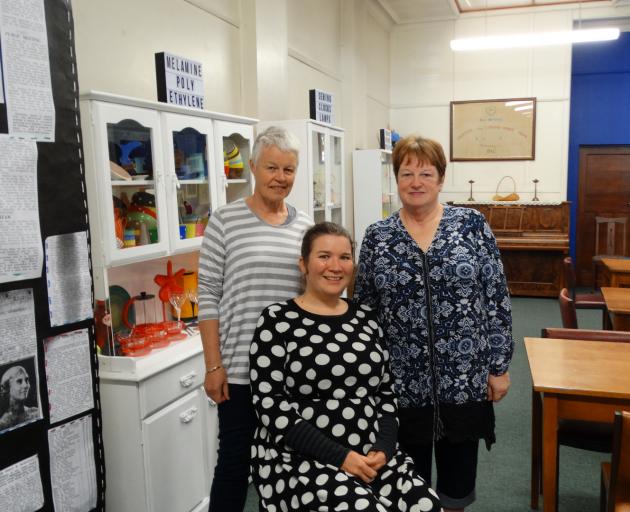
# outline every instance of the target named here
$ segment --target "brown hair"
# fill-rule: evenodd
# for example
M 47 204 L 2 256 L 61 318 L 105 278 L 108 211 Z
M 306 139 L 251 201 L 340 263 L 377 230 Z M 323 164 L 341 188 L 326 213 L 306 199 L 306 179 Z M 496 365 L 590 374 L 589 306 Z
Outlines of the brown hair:
M 304 234 L 301 246 L 301 255 L 305 262 L 308 261 L 314 241 L 318 238 L 325 235 L 331 235 L 344 237 L 349 241 L 351 248 L 353 259 L 354 257 L 354 244 L 350 234 L 347 230 L 338 224 L 326 221 L 318 223 L 309 228 Z
M 399 169 L 406 157 L 415 156 L 420 163 L 426 162 L 436 167 L 441 182 L 444 178 L 447 164 L 445 155 L 441 144 L 434 140 L 421 137 L 417 135 L 411 135 L 399 140 L 395 146 L 392 156 L 394 171 L 397 180 Z

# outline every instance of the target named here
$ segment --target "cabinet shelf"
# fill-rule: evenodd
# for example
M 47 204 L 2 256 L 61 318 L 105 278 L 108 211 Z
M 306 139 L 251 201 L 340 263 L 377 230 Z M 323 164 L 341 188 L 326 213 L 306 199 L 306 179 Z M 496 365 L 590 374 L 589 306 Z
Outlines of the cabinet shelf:
M 134 180 L 130 181 L 124 180 L 112 180 L 112 187 L 127 187 L 150 186 L 155 186 L 155 180 Z
M 249 182 L 245 179 L 227 179 L 226 181 L 228 185 L 235 184 L 242 184 L 247 183 Z
M 207 184 L 209 183 L 208 179 L 205 178 L 201 179 L 186 179 L 178 178 L 180 185 L 186 185 Z

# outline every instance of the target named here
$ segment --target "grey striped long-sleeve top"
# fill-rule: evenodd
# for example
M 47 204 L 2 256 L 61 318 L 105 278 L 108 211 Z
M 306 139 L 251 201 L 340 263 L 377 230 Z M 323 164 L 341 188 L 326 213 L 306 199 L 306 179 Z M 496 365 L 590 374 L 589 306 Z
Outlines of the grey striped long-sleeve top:
M 283 225 L 271 225 L 258 218 L 241 199 L 217 209 L 210 218 L 204 235 L 199 262 L 199 320 L 219 319 L 222 364 L 227 370 L 228 382 L 235 384 L 249 384 L 249 348 L 261 311 L 270 304 L 292 298 L 301 292 L 301 275 L 298 265 L 303 234 L 313 223 L 306 214 L 288 205 L 289 216 Z

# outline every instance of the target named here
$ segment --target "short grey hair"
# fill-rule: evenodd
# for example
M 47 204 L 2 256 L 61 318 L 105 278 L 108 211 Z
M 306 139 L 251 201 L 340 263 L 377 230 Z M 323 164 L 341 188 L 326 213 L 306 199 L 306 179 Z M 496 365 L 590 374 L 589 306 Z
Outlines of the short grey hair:
M 257 135 L 253 147 L 251 158 L 256 165 L 264 147 L 276 147 L 283 152 L 290 152 L 294 153 L 297 161 L 299 161 L 300 142 L 296 136 L 282 127 L 276 126 L 270 126 Z

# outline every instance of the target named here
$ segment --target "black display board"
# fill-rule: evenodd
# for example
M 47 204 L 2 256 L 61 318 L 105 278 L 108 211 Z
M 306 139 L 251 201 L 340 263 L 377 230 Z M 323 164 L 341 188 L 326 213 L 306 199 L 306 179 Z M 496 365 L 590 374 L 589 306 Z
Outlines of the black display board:
M 52 87 L 56 118 L 54 142 L 38 142 L 37 178 L 38 182 L 39 210 L 42 243 L 48 236 L 85 231 L 89 233 L 80 119 L 72 8 L 69 0 L 44 0 Z M 57 327 L 50 327 L 46 279 L 42 268 L 42 275 L 37 279 L 0 284 L 0 293 L 18 289 L 33 289 L 37 338 L 39 389 L 43 419 L 0 434 L 0 471 L 34 455 L 38 456 L 44 496 L 44 506 L 39 510 L 54 511 L 50 474 L 50 460 L 48 438 L 50 423 L 46 376 L 44 365 L 44 340 L 49 337 L 80 329 L 89 329 L 94 408 L 55 424 L 56 426 L 90 415 L 92 420 L 97 489 L 97 507 L 91 510 L 104 511 L 105 472 L 101 430 L 101 417 L 98 384 L 98 372 L 93 319 Z

